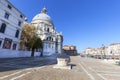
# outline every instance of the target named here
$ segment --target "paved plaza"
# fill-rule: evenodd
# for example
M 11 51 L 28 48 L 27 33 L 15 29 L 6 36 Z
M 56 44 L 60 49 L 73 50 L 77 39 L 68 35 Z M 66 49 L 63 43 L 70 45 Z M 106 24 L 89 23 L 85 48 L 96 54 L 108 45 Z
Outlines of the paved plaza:
M 52 57 L 46 57 L 28 58 L 23 58 L 5 59 L 0 59 L 0 80 L 120 80 L 120 66 L 113 64 L 109 64 L 106 62 L 105 62 L 102 60 L 87 58 L 82 58 L 79 56 L 73 56 L 72 55 L 70 64 L 72 65 L 72 69 L 71 70 L 65 69 L 54 69 L 53 66 L 57 63 L 56 58 Z

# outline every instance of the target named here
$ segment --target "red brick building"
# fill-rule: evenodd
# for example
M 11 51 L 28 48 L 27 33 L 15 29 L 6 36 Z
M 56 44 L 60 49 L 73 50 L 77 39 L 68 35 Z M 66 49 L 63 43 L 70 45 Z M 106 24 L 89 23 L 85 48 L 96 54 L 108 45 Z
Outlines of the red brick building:
M 66 53 L 68 55 L 73 56 L 77 55 L 77 51 L 76 46 L 68 46 L 67 45 L 63 46 L 63 48 L 64 53 Z

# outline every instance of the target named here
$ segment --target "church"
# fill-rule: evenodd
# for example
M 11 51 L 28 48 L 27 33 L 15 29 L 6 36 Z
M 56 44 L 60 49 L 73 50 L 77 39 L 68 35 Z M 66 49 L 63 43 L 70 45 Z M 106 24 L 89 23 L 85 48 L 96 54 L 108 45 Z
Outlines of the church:
M 62 49 L 63 39 L 62 33 L 58 33 L 55 29 L 53 22 L 51 18 L 47 13 L 47 9 L 45 8 L 43 8 L 41 12 L 42 13 L 37 14 L 32 20 L 31 24 L 35 26 L 37 30 L 37 34 L 39 38 L 40 37 L 43 42 L 43 56 L 48 56 L 56 54 L 58 54 L 62 53 Z

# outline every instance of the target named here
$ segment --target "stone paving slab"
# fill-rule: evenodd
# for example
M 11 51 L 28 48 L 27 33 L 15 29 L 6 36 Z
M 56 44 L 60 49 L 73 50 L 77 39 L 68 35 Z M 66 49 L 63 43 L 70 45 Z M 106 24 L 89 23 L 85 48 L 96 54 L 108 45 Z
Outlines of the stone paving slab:
M 54 69 L 53 66 L 49 66 L 45 67 L 39 70 L 33 71 L 32 74 L 30 74 L 21 78 L 17 79 L 19 80 L 23 79 L 21 80 L 89 80 L 89 78 L 87 77 L 85 77 L 85 73 L 83 72 L 84 71 L 78 68 L 75 68 L 71 70 L 58 69 Z M 81 77 L 82 76 L 84 77 Z
M 36 67 L 38 67 L 46 65 L 56 64 L 56 58 L 41 57 L 40 57 L 36 57 L 38 58 L 12 58 L 0 59 L 0 72 L 13 70 L 22 69 Z

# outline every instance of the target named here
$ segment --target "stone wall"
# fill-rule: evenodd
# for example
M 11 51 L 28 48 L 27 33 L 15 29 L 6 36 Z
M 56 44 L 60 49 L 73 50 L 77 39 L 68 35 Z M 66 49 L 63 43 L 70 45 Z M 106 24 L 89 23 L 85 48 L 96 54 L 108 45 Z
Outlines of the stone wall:
M 0 49 L 0 58 L 9 58 L 22 57 L 30 57 L 31 55 L 31 51 L 18 51 L 5 49 Z M 41 53 L 39 52 L 35 52 L 34 56 L 40 56 Z

